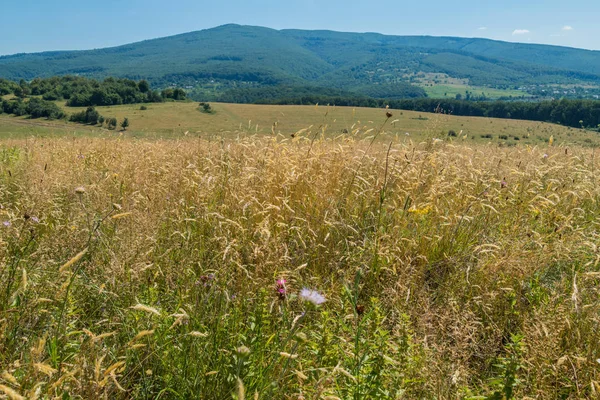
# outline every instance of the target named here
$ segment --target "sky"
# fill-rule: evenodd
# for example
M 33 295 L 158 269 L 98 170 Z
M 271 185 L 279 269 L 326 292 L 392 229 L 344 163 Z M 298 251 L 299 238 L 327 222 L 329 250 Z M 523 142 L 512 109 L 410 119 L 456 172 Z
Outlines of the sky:
M 600 0 L 458 0 L 454 1 L 440 0 L 301 0 L 109 0 L 97 1 L 65 0 L 21 0 L 17 1 L 1 1 L 0 12 L 3 17 L 0 26 L 0 55 L 55 50 L 70 50 L 102 48 L 209 28 L 229 23 L 263 26 L 278 29 L 324 29 L 351 32 L 376 32 L 395 35 L 417 35 L 479 37 L 507 41 L 550 44 L 600 50 Z

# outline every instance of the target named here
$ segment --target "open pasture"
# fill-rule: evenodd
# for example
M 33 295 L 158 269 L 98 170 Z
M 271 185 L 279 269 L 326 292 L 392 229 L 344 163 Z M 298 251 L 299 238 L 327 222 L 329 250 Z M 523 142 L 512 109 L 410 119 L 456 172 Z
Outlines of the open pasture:
M 340 136 L 359 140 L 381 129 L 380 137 L 415 142 L 435 138 L 459 144 L 485 143 L 500 146 L 532 146 L 546 144 L 552 136 L 555 145 L 570 145 L 597 146 L 600 142 L 599 133 L 542 122 L 457 116 L 397 110 L 390 110 L 393 116 L 386 121 L 385 110 L 370 108 L 336 107 L 324 105 L 314 106 L 291 106 L 212 103 L 213 113 L 203 113 L 196 102 L 149 103 L 143 111 L 140 105 L 127 105 L 96 108 L 106 118 L 115 117 L 120 123 L 126 116 L 131 124 L 126 132 L 110 131 L 104 128 L 61 121 L 31 120 L 0 115 L 0 138 L 33 136 L 52 137 L 70 135 L 80 136 L 127 137 L 165 139 L 196 137 L 207 139 L 222 138 L 235 138 L 252 135 L 288 138 L 293 134 L 310 137 L 316 135 L 328 138 Z M 63 109 L 70 115 L 86 108 L 67 107 L 61 102 Z M 448 136 L 451 130 L 456 136 Z

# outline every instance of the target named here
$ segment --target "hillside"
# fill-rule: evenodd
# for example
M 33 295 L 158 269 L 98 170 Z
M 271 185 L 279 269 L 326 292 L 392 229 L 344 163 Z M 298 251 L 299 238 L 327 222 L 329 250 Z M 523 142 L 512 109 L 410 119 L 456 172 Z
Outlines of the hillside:
M 56 75 L 75 74 L 99 78 L 110 76 L 147 79 L 156 86 L 180 85 L 224 92 L 229 89 L 250 88 L 275 85 L 325 87 L 362 93 L 372 92 L 375 85 L 382 87 L 374 92 L 390 97 L 399 92 L 404 97 L 416 97 L 425 95 L 420 88 L 411 89 L 410 83 L 444 84 L 450 82 L 460 82 L 481 87 L 513 88 L 525 85 L 570 84 L 600 85 L 600 52 L 554 46 L 510 43 L 481 39 L 415 36 L 390 36 L 373 33 L 347 33 L 327 31 L 277 30 L 260 27 L 226 25 L 215 28 L 111 48 L 81 51 L 62 51 L 14 55 L 0 57 L 0 77 L 16 80 Z
M 283 105 L 267 105 L 212 103 L 212 113 L 201 112 L 197 103 L 187 102 L 148 103 L 146 110 L 135 104 L 97 107 L 97 111 L 106 118 L 116 118 L 119 122 L 127 117 L 131 123 L 124 136 L 140 138 L 171 138 L 198 137 L 206 139 L 218 139 L 252 135 L 292 139 L 291 134 L 300 140 L 309 140 L 317 135 L 329 139 L 341 136 L 351 140 L 358 140 L 370 137 L 385 121 L 385 110 L 374 108 Z M 552 136 L 556 146 L 599 146 L 600 138 L 596 132 L 536 121 L 439 114 L 391 109 L 393 117 L 385 123 L 380 139 L 384 141 L 395 140 L 420 142 L 434 137 L 458 144 L 484 143 L 495 146 L 545 146 Z M 119 136 L 124 133 L 96 125 L 87 125 L 60 120 L 30 119 L 24 116 L 18 117 L 0 114 L 0 140 L 10 138 L 21 138 L 30 136 L 59 137 L 66 135 Z M 70 115 L 77 112 L 85 111 L 86 107 L 68 107 L 62 102 L 57 102 L 64 112 Z

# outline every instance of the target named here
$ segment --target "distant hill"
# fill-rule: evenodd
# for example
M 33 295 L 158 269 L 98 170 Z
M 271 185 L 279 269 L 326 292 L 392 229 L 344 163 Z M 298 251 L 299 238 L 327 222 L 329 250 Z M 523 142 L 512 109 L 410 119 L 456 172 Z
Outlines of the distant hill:
M 372 33 L 347 33 L 327 31 L 279 30 L 251 26 L 226 25 L 215 28 L 110 48 L 82 51 L 62 51 L 12 55 L 0 57 L 0 77 L 15 80 L 71 74 L 100 78 L 108 76 L 147 79 L 155 86 L 184 85 L 216 85 L 222 90 L 280 85 L 288 86 L 323 87 L 366 94 L 383 93 L 390 98 L 400 92 L 402 97 L 418 97 L 424 94 L 421 89 L 408 86 L 419 79 L 455 79 L 481 86 L 510 88 L 526 85 L 584 83 L 600 85 L 600 52 L 554 46 L 512 43 L 481 39 L 417 36 L 391 36 Z

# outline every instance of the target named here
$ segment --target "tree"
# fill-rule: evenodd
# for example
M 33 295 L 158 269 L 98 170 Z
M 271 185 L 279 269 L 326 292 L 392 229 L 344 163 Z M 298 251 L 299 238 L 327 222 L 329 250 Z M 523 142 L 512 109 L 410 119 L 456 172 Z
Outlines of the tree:
M 125 117 L 121 124 L 122 129 L 125 130 L 126 130 L 128 126 L 129 128 L 129 121 L 127 117 Z
M 150 87 L 149 83 L 145 80 L 141 80 L 138 84 L 139 91 L 143 93 L 147 93 L 150 89 Z
M 173 92 L 173 98 L 176 100 L 185 100 L 186 98 L 186 93 L 183 89 L 179 88 L 176 88 Z

